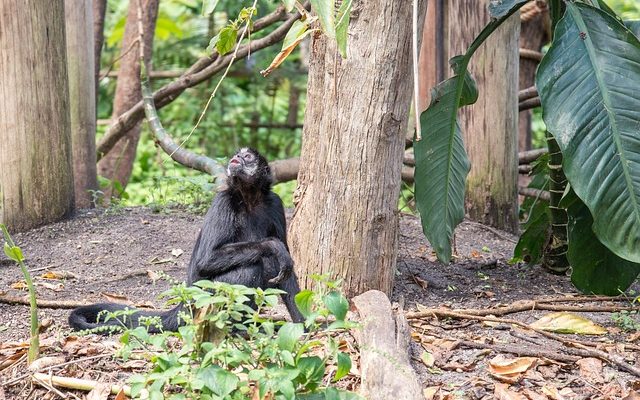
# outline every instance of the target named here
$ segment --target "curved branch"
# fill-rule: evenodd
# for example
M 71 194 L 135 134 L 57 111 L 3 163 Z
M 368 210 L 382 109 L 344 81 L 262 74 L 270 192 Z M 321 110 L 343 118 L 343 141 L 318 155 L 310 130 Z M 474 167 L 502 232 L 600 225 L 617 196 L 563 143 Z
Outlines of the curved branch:
M 178 79 L 164 86 L 152 95 L 157 108 L 161 108 L 175 100 L 183 91 L 200 83 L 226 68 L 231 60 L 231 54 L 220 58 L 217 54 L 211 57 L 203 57 L 195 63 Z M 252 41 L 240 47 L 237 54 L 236 59 L 241 59 L 246 57 L 251 53 L 270 46 L 282 40 L 293 23 L 300 18 L 300 13 L 288 14 L 279 7 L 276 11 L 256 21 L 254 25 L 254 33 L 289 16 L 282 25 L 264 37 Z M 129 130 L 143 118 L 145 113 L 143 101 L 141 101 L 117 118 L 109 128 L 97 146 L 98 159 L 110 151 L 118 140 Z

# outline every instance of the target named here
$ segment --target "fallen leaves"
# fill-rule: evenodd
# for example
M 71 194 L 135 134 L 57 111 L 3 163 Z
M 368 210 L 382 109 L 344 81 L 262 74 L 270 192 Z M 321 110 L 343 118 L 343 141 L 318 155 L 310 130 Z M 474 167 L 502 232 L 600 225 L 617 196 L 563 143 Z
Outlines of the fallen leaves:
M 509 383 L 514 383 L 520 380 L 523 374 L 530 369 L 535 367 L 539 360 L 538 358 L 530 357 L 508 358 L 501 354 L 488 361 L 489 371 L 492 376 L 501 381 Z
M 570 334 L 597 335 L 602 335 L 607 333 L 607 330 L 603 327 L 585 318 L 569 312 L 549 313 L 529 326 L 550 332 Z

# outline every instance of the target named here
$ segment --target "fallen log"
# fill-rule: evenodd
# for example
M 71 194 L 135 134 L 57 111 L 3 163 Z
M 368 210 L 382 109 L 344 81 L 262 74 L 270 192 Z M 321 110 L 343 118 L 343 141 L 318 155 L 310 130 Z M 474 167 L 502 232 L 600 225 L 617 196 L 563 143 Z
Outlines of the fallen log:
M 353 332 L 360 349 L 361 371 L 362 382 L 360 392 L 366 399 L 375 400 L 401 399 L 406 400 L 424 400 L 422 389 L 414 370 L 409 362 L 408 346 L 410 341 L 408 324 L 403 314 L 399 313 L 394 317 L 389 299 L 384 293 L 376 290 L 371 290 L 351 299 L 359 314 L 362 327 Z

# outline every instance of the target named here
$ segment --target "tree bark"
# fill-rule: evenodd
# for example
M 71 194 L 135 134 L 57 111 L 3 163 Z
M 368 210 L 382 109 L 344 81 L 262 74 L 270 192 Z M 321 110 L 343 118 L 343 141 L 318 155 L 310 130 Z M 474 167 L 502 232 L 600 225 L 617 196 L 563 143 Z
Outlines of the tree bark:
M 525 5 L 522 10 L 521 29 L 519 44 L 520 48 L 531 50 L 540 51 L 545 44 L 550 40 L 550 20 L 548 10 L 546 6 L 541 6 L 536 2 L 532 2 Z M 531 150 L 532 141 L 531 132 L 532 110 L 525 110 L 519 113 L 519 151 Z M 519 77 L 519 86 L 521 90 L 533 86 L 535 82 L 535 73 L 538 65 L 538 61 L 528 58 L 521 57 L 519 63 L 520 68 Z
M 64 0 L 1 0 L 0 5 L 0 186 L 0 221 L 16 232 L 58 220 L 70 214 L 73 208 L 73 182 L 67 66 L 66 61 Z
M 106 11 L 106 0 L 93 0 L 93 28 L 94 60 L 95 74 L 94 72 L 95 88 L 96 110 L 97 109 L 100 78 L 101 54 L 104 41 L 104 27 Z
M 419 113 L 423 112 L 430 104 L 431 95 L 430 90 L 445 78 L 447 62 L 444 58 L 443 23 L 443 11 L 444 9 L 443 0 L 430 0 L 425 19 L 422 42 L 419 59 Z
M 344 280 L 344 290 L 349 297 L 374 288 L 390 294 L 397 253 L 398 199 L 408 113 L 412 93 L 411 54 L 412 2 L 387 0 L 376 2 L 355 0 L 349 29 L 348 58 L 344 61 L 339 55 L 334 40 L 329 40 L 323 35 L 316 35 L 312 41 L 306 112 L 298 187 L 293 197 L 297 204 L 290 229 L 292 252 L 303 286 L 309 287 L 311 273 L 329 273 Z M 427 1 L 421 1 L 420 26 L 421 28 Z
M 91 0 L 65 0 L 66 36 L 69 85 L 70 110 L 75 199 L 76 207 L 83 208 L 88 208 L 93 205 L 92 196 L 89 191 L 98 189 L 95 145 L 96 125 L 96 103 L 86 100 L 95 98 L 95 83 L 94 48 L 91 44 L 93 36 L 93 14 Z
M 140 1 L 141 3 L 144 49 L 144 58 L 147 63 L 151 57 L 154 33 L 158 10 L 159 0 L 131 0 L 129 7 L 121 51 L 121 65 L 117 82 L 114 103 L 113 120 L 121 114 L 127 111 L 142 99 L 140 84 L 140 68 L 139 52 L 138 6 Z M 118 182 L 124 189 L 129 180 L 135 159 L 137 146 L 140 136 L 141 125 L 139 122 L 131 128 L 101 160 L 98 164 L 98 174 L 114 182 Z M 106 199 L 116 195 L 112 184 L 105 192 Z
M 476 80 L 480 94 L 477 102 L 472 106 L 463 108 L 459 114 L 466 148 L 472 165 L 467 181 L 466 211 L 471 219 L 512 232 L 518 229 L 517 209 L 518 145 L 517 139 L 518 117 L 518 60 L 519 16 L 517 12 L 497 30 L 476 53 L 471 61 L 470 71 Z M 488 1 L 450 0 L 448 7 L 447 39 L 448 59 L 455 55 L 464 53 L 475 37 L 490 20 L 487 8 Z

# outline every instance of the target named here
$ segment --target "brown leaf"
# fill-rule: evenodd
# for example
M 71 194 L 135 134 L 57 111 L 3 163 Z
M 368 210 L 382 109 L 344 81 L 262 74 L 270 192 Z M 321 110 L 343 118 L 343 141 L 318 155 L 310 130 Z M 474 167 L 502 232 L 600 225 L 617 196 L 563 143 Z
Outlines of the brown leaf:
M 504 355 L 499 355 L 488 361 L 490 374 L 499 380 L 510 383 L 514 383 L 519 380 L 523 373 L 530 369 L 535 367 L 538 361 L 538 358 L 532 357 L 521 357 L 513 359 L 506 358 Z
M 584 358 L 577 361 L 576 363 L 580 368 L 579 372 L 581 377 L 591 384 L 604 383 L 604 378 L 602 374 L 603 370 L 603 364 L 601 360 L 594 358 Z
M 88 393 L 85 400 L 108 400 L 109 395 L 111 390 L 110 384 L 101 383 L 97 383 L 93 390 Z
M 127 398 L 124 391 L 124 387 L 123 389 L 120 389 L 120 390 L 117 394 L 114 400 L 127 400 Z
M 38 281 L 37 286 L 43 287 L 47 289 L 52 290 L 55 292 L 59 292 L 64 290 L 64 284 L 62 283 L 58 283 L 54 284 L 46 282 L 39 282 Z
M 127 305 L 131 304 L 127 297 L 123 295 L 118 294 L 114 293 L 102 292 L 99 294 L 106 299 L 111 302 L 122 304 L 127 304 Z
M 548 384 L 549 385 L 545 385 L 542 389 L 543 394 L 554 400 L 565 400 L 565 399 L 555 386 Z
M 318 31 L 317 29 L 311 29 L 306 31 L 294 40 L 286 47 L 282 49 L 278 55 L 274 59 L 270 65 L 264 70 L 259 72 L 265 77 L 268 76 L 272 71 L 279 67 L 300 42 L 307 36 L 312 33 Z
M 508 385 L 499 383 L 495 383 L 494 398 L 498 400 L 527 400 L 526 397 L 518 393 L 512 391 L 508 389 Z
M 22 280 L 15 282 L 9 286 L 13 289 L 20 290 L 27 290 L 28 286 L 27 287 L 26 281 Z
M 631 391 L 628 395 L 623 398 L 622 400 L 640 400 L 640 393 L 639 393 L 635 391 Z
M 420 286 L 423 290 L 426 290 L 428 287 L 428 281 L 425 280 L 417 276 L 413 275 L 412 276 L 412 277 L 416 284 Z
M 40 278 L 50 280 L 74 279 L 78 279 L 76 275 L 68 271 L 46 271 L 45 273 L 40 276 Z
M 440 387 L 438 386 L 433 386 L 423 389 L 423 395 L 425 400 L 433 400 L 440 389 Z
M 545 395 L 539 394 L 530 389 L 524 389 L 522 392 L 528 400 L 546 400 L 548 399 Z

